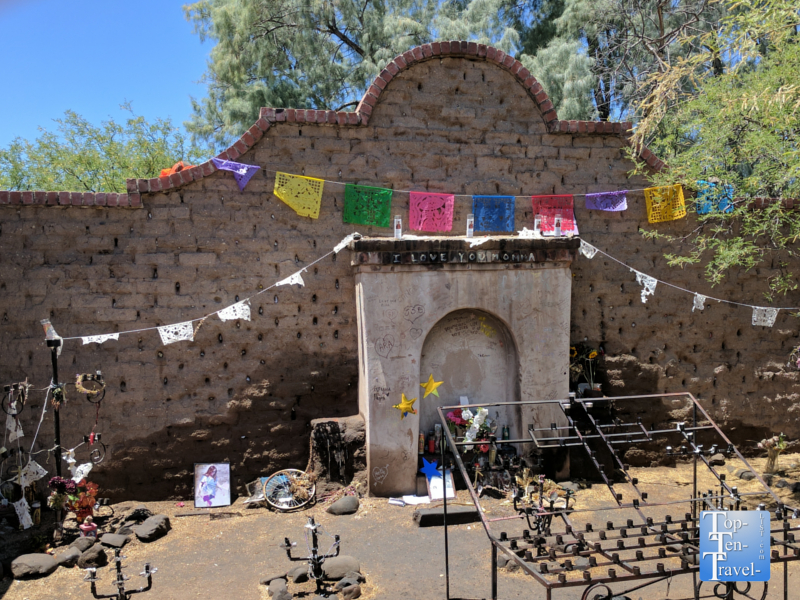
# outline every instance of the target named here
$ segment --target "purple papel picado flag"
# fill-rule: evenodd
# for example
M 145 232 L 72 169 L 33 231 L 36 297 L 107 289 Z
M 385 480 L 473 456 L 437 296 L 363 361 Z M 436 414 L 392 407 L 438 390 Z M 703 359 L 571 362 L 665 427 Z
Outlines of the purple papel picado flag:
M 233 162 L 216 158 L 211 159 L 217 169 L 231 171 L 234 175 L 240 191 L 243 191 L 245 187 L 254 174 L 261 168 L 258 166 Z

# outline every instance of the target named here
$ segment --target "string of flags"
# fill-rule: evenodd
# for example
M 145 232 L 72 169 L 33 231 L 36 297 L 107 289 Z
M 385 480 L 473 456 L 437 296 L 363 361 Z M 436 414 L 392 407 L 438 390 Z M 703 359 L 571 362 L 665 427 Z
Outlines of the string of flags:
M 708 300 L 751 308 L 753 313 L 751 322 L 753 326 L 773 327 L 780 310 L 786 310 L 799 311 L 800 307 L 782 307 L 778 308 L 757 306 L 703 295 L 670 283 L 659 280 L 653 277 L 634 269 L 625 263 L 581 239 L 580 244 L 580 253 L 590 260 L 599 253 L 628 269 L 635 274 L 637 284 L 642 285 L 641 296 L 642 303 L 646 303 L 648 296 L 654 295 L 657 283 L 661 283 L 670 287 L 693 295 L 692 313 L 696 310 L 703 311 Z
M 112 333 L 86 336 L 61 337 L 56 332 L 49 320 L 42 321 L 47 339 L 74 340 L 80 339 L 84 345 L 92 343 L 101 344 L 109 340 L 118 340 L 120 335 L 156 330 L 160 337 L 162 344 L 166 345 L 182 341 L 193 341 L 198 329 L 207 318 L 216 315 L 223 322 L 234 320 L 251 320 L 251 299 L 276 287 L 287 285 L 305 286 L 302 273 L 327 257 L 333 254 L 337 254 L 361 234 L 354 232 L 345 237 L 330 251 L 291 275 L 257 292 L 251 296 L 217 311 L 189 321 L 171 324 Z

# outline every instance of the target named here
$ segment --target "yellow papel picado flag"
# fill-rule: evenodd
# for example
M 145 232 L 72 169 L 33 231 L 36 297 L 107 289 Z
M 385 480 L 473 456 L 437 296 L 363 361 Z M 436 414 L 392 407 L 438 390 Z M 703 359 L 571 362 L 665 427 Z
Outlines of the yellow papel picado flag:
M 323 190 L 324 180 L 278 172 L 275 177 L 274 194 L 301 216 L 307 216 L 315 219 L 318 218 Z
M 686 216 L 686 210 L 683 191 L 680 184 L 669 186 L 649 188 L 644 190 L 647 208 L 649 222 L 654 223 L 670 221 L 682 218 Z

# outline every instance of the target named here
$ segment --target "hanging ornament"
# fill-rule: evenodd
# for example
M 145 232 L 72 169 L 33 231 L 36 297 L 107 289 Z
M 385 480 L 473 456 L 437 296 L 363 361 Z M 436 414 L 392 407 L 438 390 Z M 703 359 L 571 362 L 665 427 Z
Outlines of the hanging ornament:
M 18 418 L 16 415 L 8 414 L 6 420 L 6 429 L 10 432 L 8 438 L 11 443 L 20 438 L 24 437 L 24 433 Z
M 280 281 L 275 284 L 275 286 L 291 285 L 296 284 L 304 287 L 304 281 L 302 278 L 300 273 L 298 272 L 285 279 Z
M 243 191 L 245 187 L 254 174 L 261 168 L 258 166 L 229 161 L 216 158 L 211 159 L 217 169 L 231 171 L 234 175 L 234 177 L 240 190 Z
M 585 201 L 585 205 L 586 209 L 616 212 L 627 210 L 627 190 L 620 191 L 586 194 Z
M 296 212 L 299 216 L 307 216 L 315 219 L 319 216 L 324 180 L 278 172 L 276 175 L 273 193 Z
M 472 210 L 475 221 L 475 231 L 482 232 L 513 232 L 515 228 L 515 198 L 511 196 L 473 196 Z
M 337 254 L 342 250 L 348 246 L 354 239 L 360 239 L 362 234 L 355 232 L 350 234 L 349 234 L 338 244 L 334 247 L 333 252 Z
M 658 280 L 643 273 L 634 270 L 636 277 L 636 282 L 644 287 L 641 291 L 641 299 L 643 303 L 647 303 L 647 296 L 655 294 L 654 293 L 656 286 Z
M 780 309 L 764 307 L 755 307 L 754 305 L 752 316 L 752 326 L 761 326 L 772 327 L 774 324 L 779 311 Z
M 33 526 L 33 522 L 30 515 L 30 508 L 27 501 L 24 496 L 16 502 L 12 503 L 18 518 L 20 526 L 24 529 L 27 529 Z
M 425 393 L 423 399 L 432 393 L 439 398 L 439 394 L 437 388 L 444 382 L 435 382 L 432 373 L 427 382 L 423 384 L 420 384 L 423 389 L 424 387 Z
M 191 321 L 159 327 L 157 328 L 163 344 L 165 345 L 184 340 L 193 341 L 194 337 L 194 329 Z
M 343 222 L 370 226 L 391 227 L 391 210 L 392 190 L 381 188 L 348 184 L 345 187 Z
M 595 256 L 598 250 L 593 246 L 587 243 L 581 239 L 580 244 L 580 251 L 586 258 L 591 259 Z
M 705 302 L 707 299 L 707 297 L 700 294 L 695 293 L 693 301 L 692 313 L 697 309 L 698 310 L 703 311 L 705 307 Z
M 33 460 L 29 460 L 28 464 L 20 471 L 20 479 L 19 484 L 23 489 L 32 483 L 41 479 L 47 475 L 47 471 Z
M 679 184 L 671 186 L 657 187 L 644 189 L 644 194 L 647 207 L 649 223 L 654 223 L 670 221 L 682 218 L 686 216 L 686 211 L 682 186 Z
M 401 413 L 401 420 L 403 420 L 409 413 L 413 414 L 417 414 L 417 411 L 413 407 L 413 405 L 418 398 L 413 398 L 410 400 L 407 399 L 404 394 L 401 394 L 401 401 L 399 404 L 393 405 L 393 408 L 398 409 Z
M 251 319 L 251 313 L 249 300 L 245 300 L 240 302 L 239 302 L 217 312 L 217 315 L 222 322 L 240 319 L 250 321 Z
M 561 235 L 570 234 L 578 235 L 578 231 L 574 216 L 574 201 L 572 195 L 540 195 L 531 197 L 533 214 L 541 216 L 541 231 L 544 236 L 555 236 L 555 217 L 561 215 Z
M 725 213 L 729 213 L 733 211 L 733 197 L 734 189 L 732 185 L 718 185 L 717 183 L 700 180 L 697 183 L 697 196 L 695 202 L 696 210 L 697 214 L 707 214 L 715 212 Z
M 410 229 L 420 231 L 433 232 L 450 231 L 452 227 L 454 202 L 454 195 L 448 194 L 421 192 L 410 192 Z
M 107 334 L 91 336 L 81 337 L 82 343 L 84 345 L 92 343 L 96 343 L 101 344 L 108 340 L 119 340 L 119 333 L 114 333 L 112 334 Z

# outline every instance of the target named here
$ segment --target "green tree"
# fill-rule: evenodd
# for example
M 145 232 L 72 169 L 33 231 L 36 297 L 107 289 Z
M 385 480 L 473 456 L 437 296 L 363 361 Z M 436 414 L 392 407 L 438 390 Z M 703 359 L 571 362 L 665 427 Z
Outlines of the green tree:
M 644 143 L 670 166 L 666 171 L 650 176 L 655 184 L 680 183 L 690 191 L 701 188 L 697 181 L 711 181 L 719 191 L 732 186 L 734 199 L 731 212 L 717 210 L 698 216 L 699 224 L 688 236 L 678 239 L 658 233 L 657 227 L 645 233 L 650 236 L 663 237 L 678 243 L 676 252 L 667 256 L 671 265 L 705 264 L 707 280 L 720 283 L 734 267 L 752 268 L 764 263 L 779 267 L 779 273 L 772 278 L 767 300 L 798 287 L 789 264 L 796 255 L 794 245 L 800 235 L 800 215 L 778 202 L 753 210 L 753 197 L 800 198 L 800 88 L 796 83 L 800 65 L 800 17 L 794 0 L 748 0 L 728 3 L 730 15 L 703 38 L 704 51 L 672 64 L 653 85 L 641 108 L 642 118 L 635 133 L 635 143 Z M 696 209 L 699 203 L 689 202 Z
M 129 105 L 122 105 L 122 109 L 130 114 L 122 123 L 109 119 L 96 126 L 73 111 L 67 111 L 63 117 L 55 120 L 55 132 L 40 127 L 40 136 L 32 141 L 17 137 L 4 148 L 0 148 L 0 189 L 15 190 L 62 190 L 104 192 L 125 192 L 127 178 L 150 178 L 158 176 L 162 168 L 170 167 L 177 161 L 198 162 L 211 151 L 191 144 L 185 135 L 167 119 L 157 119 L 151 123 L 133 113 Z

